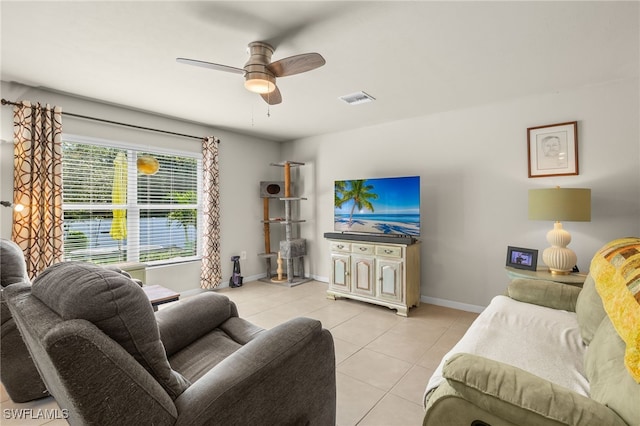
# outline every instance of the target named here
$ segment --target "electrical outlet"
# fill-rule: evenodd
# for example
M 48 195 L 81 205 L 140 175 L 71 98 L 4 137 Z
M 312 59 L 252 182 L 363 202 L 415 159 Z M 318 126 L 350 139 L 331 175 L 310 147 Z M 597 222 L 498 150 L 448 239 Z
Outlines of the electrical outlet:
M 242 260 L 246 260 L 247 258 L 247 252 L 245 251 L 241 251 L 240 255 L 240 259 Z

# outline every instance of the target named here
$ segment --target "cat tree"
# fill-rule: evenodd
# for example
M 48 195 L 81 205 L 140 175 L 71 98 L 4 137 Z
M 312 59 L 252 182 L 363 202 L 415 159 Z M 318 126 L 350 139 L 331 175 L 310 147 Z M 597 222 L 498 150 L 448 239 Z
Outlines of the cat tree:
M 266 270 L 266 278 L 259 280 L 271 283 L 281 283 L 289 286 L 293 286 L 307 282 L 311 278 L 305 278 L 304 269 L 304 256 L 306 256 L 306 240 L 294 237 L 294 225 L 305 222 L 305 220 L 292 218 L 292 203 L 307 199 L 305 198 L 292 196 L 291 185 L 291 168 L 305 165 L 302 162 L 285 161 L 281 163 L 271 163 L 272 166 L 283 167 L 284 171 L 284 182 L 261 182 L 261 196 L 263 200 L 263 227 L 265 243 L 265 252 L 258 256 L 265 258 Z M 271 252 L 271 246 L 270 235 L 271 231 L 270 226 L 276 222 L 285 227 L 285 239 L 279 242 L 279 252 Z M 269 214 L 269 201 L 274 198 L 284 203 L 284 218 L 272 218 Z M 278 259 L 279 267 L 277 276 L 272 275 L 272 259 Z M 285 264 L 287 268 L 281 268 L 281 263 Z M 282 272 L 286 271 L 286 277 Z

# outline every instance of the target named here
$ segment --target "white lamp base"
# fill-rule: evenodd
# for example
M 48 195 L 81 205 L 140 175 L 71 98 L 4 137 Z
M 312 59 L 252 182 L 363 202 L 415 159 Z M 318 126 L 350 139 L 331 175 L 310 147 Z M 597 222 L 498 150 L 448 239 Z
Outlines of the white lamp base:
M 551 246 L 543 251 L 543 261 L 549 268 L 552 274 L 560 274 L 565 275 L 571 273 L 574 267 L 577 263 L 577 257 L 574 251 L 566 247 L 571 241 L 571 237 L 569 233 L 563 229 L 561 222 L 554 222 L 554 229 L 547 233 L 547 240 Z

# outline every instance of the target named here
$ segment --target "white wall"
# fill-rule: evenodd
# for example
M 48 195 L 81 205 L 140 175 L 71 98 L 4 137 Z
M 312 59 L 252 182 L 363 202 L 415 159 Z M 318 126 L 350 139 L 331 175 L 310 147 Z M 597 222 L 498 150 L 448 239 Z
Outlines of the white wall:
M 247 260 L 240 263 L 244 277 L 251 278 L 265 273 L 263 262 L 256 255 L 264 250 L 262 227 L 262 201 L 259 195 L 259 181 L 281 179 L 280 171 L 268 164 L 280 160 L 280 144 L 205 126 L 150 114 L 6 82 L 1 82 L 2 97 L 11 101 L 26 100 L 61 106 L 63 111 L 142 126 L 198 136 L 214 135 L 221 140 L 219 155 L 221 202 L 221 230 L 223 279 L 226 284 L 232 272 L 231 256 L 247 250 Z M 72 134 L 125 142 L 153 147 L 167 147 L 195 152 L 201 152 L 200 140 L 164 135 L 159 133 L 132 129 L 67 116 L 63 116 L 63 132 Z M 12 200 L 13 182 L 13 127 L 12 108 L 4 105 L 0 110 L 0 200 Z M 147 283 L 165 285 L 178 291 L 196 288 L 199 284 L 200 262 L 189 262 L 184 264 L 153 268 L 147 271 Z M 0 208 L 0 237 L 11 238 L 11 210 L 6 208 Z
M 196 135 L 215 135 L 222 140 L 220 147 L 223 279 L 228 281 L 231 271 L 230 256 L 247 251 L 247 260 L 242 262 L 242 272 L 247 280 L 264 274 L 264 264 L 256 255 L 263 251 L 262 202 L 257 191 L 259 180 L 282 180 L 281 169 L 268 166 L 271 161 L 291 160 L 307 162 L 292 173 L 296 193 L 310 199 L 300 203 L 300 216 L 308 221 L 300 226 L 301 237 L 308 239 L 307 273 L 324 281 L 329 275 L 329 252 L 322 234 L 333 230 L 333 180 L 420 174 L 422 182 L 422 300 L 473 310 L 486 305 L 493 296 L 504 292 L 507 279 L 503 269 L 508 244 L 542 250 L 547 246 L 545 235 L 552 223 L 527 221 L 527 189 L 559 186 L 592 188 L 592 222 L 564 224 L 574 238 L 570 246 L 577 252 L 579 269 L 586 271 L 592 254 L 605 242 L 616 237 L 640 234 L 640 149 L 638 80 L 612 82 L 575 91 L 542 95 L 416 118 L 351 131 L 308 138 L 281 145 L 277 143 L 32 88 L 2 82 L 2 95 L 5 99 L 40 101 L 62 106 L 65 111 Z M 527 174 L 526 127 L 578 120 L 580 176 L 528 179 Z M 64 117 L 64 132 L 143 144 L 199 150 L 199 142 Z M 11 199 L 13 164 L 11 107 L 0 108 L 0 200 Z M 199 262 L 149 270 L 148 281 L 183 291 L 198 282 Z M 10 238 L 11 220 L 8 208 L 0 208 L 0 237 Z M 343 108 L 371 108 L 374 103 Z
M 286 159 L 306 162 L 307 166 L 301 169 L 302 192 L 314 202 L 301 205 L 301 215 L 309 221 L 303 228 L 303 236 L 308 239 L 309 254 L 307 270 L 317 278 L 326 280 L 330 273 L 328 245 L 322 235 L 333 230 L 333 184 L 335 180 L 408 175 L 421 175 L 422 278 L 421 289 L 423 300 L 473 310 L 486 305 L 493 296 L 504 292 L 507 280 L 504 269 L 507 245 L 540 249 L 547 247 L 545 235 L 553 223 L 527 221 L 527 191 L 532 188 L 567 187 L 592 188 L 592 222 L 563 224 L 573 237 L 570 247 L 577 253 L 579 269 L 586 271 L 593 253 L 607 241 L 620 236 L 640 235 L 640 152 L 638 79 L 629 81 L 618 81 L 574 91 L 542 95 L 416 118 L 350 131 L 307 138 L 285 144 L 283 155 Z M 578 120 L 579 156 L 579 176 L 528 179 L 526 129 L 530 127 Z M 374 103 L 344 108 L 376 108 Z

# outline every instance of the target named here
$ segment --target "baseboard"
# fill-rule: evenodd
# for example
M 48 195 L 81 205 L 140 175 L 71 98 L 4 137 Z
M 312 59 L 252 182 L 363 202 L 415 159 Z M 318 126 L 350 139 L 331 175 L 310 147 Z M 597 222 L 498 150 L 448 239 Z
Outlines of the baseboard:
M 321 276 L 310 274 L 309 277 L 316 281 L 317 281 L 329 284 L 327 283 L 329 283 L 329 279 L 330 278 Z
M 461 311 L 474 312 L 478 314 L 483 311 L 486 306 L 470 305 L 472 304 L 466 303 L 456 302 L 452 300 L 442 299 L 435 297 L 424 296 L 420 296 L 420 301 L 426 303 L 433 305 L 443 306 L 447 308 L 457 309 Z
M 420 297 L 421 302 L 469 312 L 480 313 L 485 309 L 485 306 L 473 305 L 444 299 L 425 296 Z M 244 277 L 244 282 L 256 281 L 267 276 L 265 273 L 248 277 Z M 327 283 L 330 281 L 328 277 L 310 274 L 309 277 L 316 281 Z M 216 288 L 223 288 L 228 287 L 228 281 L 224 281 Z
M 249 276 L 243 276 L 243 283 L 255 281 L 266 277 L 266 274 L 261 274 Z M 224 280 L 220 282 L 218 286 L 214 287 L 216 289 L 229 288 L 229 280 L 227 279 L 222 279 Z
M 420 300 L 425 303 L 446 307 L 465 311 L 477 313 L 481 313 L 485 308 L 484 306 L 475 305 L 458 302 L 445 299 L 435 298 L 421 295 Z M 317 281 L 329 284 L 329 278 L 327 277 L 315 275 L 310 275 L 310 277 Z
M 486 308 L 483 306 L 475 305 L 458 302 L 445 299 L 436 298 L 425 296 L 420 297 L 421 302 L 456 309 L 465 311 L 469 312 L 480 313 Z M 328 284 L 329 282 L 329 278 L 324 276 L 314 275 L 310 275 L 314 280 Z
M 246 277 L 243 277 L 243 282 L 249 282 L 256 281 L 262 278 L 264 278 L 266 277 L 266 273 L 261 273 L 263 274 L 259 274 Z M 228 286 L 228 279 L 227 281 L 227 288 Z

